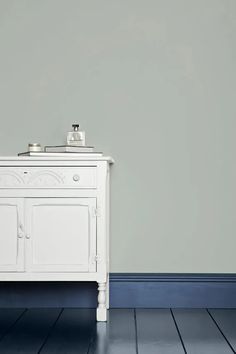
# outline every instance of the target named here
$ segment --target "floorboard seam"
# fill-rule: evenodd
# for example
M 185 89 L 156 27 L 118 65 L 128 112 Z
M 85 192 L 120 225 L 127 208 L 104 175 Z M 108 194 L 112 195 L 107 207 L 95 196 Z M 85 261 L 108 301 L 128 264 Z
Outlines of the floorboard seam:
M 2 335 L 0 339 L 1 342 L 2 340 L 11 330 L 16 324 L 23 316 L 27 311 L 27 309 L 25 309 L 19 316 L 12 324 Z
M 61 316 L 62 313 L 64 309 L 62 308 L 57 317 L 55 321 L 50 328 L 47 335 L 44 340 L 40 348 L 39 349 L 38 354 L 40 354 L 42 350 L 50 336 L 58 321 Z
M 176 329 L 178 333 L 179 337 L 180 340 L 185 354 L 187 354 L 187 351 L 185 347 L 184 342 L 179 329 L 175 318 L 173 312 L 171 308 L 170 307 L 170 312 L 174 322 Z
M 87 354 L 89 354 L 90 350 L 92 346 L 95 341 L 96 335 L 96 329 L 97 323 L 93 331 L 92 332 L 88 347 Z
M 136 354 L 138 354 L 138 339 L 137 324 L 137 319 L 136 310 L 134 307 L 134 317 L 135 333 L 135 340 L 136 350 Z
M 207 312 L 218 329 L 225 340 L 233 352 L 234 353 L 236 353 L 234 349 L 225 335 L 221 329 L 217 322 L 212 315 L 209 310 L 210 309 L 206 309 Z

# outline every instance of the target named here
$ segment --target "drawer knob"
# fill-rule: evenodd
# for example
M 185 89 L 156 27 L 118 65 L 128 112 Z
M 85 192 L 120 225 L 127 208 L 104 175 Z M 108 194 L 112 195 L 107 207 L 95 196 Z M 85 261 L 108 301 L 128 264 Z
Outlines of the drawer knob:
M 73 180 L 76 182 L 78 182 L 80 180 L 80 176 L 77 174 L 76 174 L 73 176 Z

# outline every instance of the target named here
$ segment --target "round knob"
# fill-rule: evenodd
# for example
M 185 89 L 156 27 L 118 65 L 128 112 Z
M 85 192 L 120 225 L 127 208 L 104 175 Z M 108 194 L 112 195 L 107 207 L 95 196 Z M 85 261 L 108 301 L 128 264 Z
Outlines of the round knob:
M 80 180 L 80 176 L 76 174 L 73 176 L 73 180 L 76 182 L 78 182 Z

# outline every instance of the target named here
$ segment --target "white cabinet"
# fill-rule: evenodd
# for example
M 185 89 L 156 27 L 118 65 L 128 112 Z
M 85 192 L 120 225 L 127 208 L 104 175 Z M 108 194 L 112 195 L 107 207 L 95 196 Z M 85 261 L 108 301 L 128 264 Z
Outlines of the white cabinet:
M 24 270 L 24 255 L 23 220 L 23 213 L 22 200 L 14 198 L 0 198 L 0 272 L 19 272 Z
M 111 158 L 102 158 L 82 160 L 73 158 L 69 159 L 20 157 L 22 158 L 0 158 L 0 280 L 11 281 L 96 281 L 98 285 L 98 297 L 97 320 L 106 322 L 106 314 L 109 304 L 109 177 Z

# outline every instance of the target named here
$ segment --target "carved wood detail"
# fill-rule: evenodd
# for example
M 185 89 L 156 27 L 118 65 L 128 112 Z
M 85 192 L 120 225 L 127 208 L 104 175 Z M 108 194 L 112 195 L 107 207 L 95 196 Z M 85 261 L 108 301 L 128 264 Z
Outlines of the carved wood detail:
M 28 184 L 36 186 L 40 186 L 42 185 L 47 187 L 48 186 L 52 186 L 60 184 L 63 184 L 63 178 L 58 174 L 54 172 L 50 171 L 41 171 L 32 175 L 29 179 Z
M 0 173 L 0 185 L 3 187 L 14 186 L 18 186 L 23 183 L 24 183 L 24 181 L 22 177 L 16 173 L 12 171 L 7 171 L 7 170 L 5 171 Z

